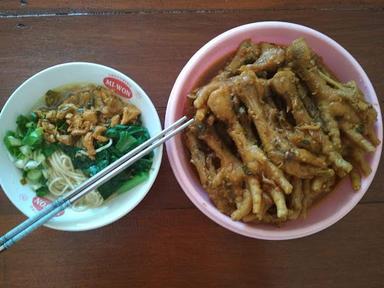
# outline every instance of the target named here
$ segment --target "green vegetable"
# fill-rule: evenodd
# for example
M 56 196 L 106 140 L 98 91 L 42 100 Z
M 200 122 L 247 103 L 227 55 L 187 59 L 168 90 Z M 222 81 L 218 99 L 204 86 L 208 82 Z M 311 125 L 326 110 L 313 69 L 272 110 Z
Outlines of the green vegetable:
M 16 120 L 17 128 L 18 131 L 21 136 L 23 136 L 28 133 L 28 128 L 32 128 L 37 126 L 36 125 L 38 118 L 36 113 L 33 112 L 27 115 L 19 115 Z
M 119 138 L 119 131 L 115 126 L 114 128 L 110 128 L 105 132 L 105 136 L 110 138 L 114 140 L 118 140 Z
M 42 128 L 35 128 L 35 129 L 28 131 L 24 138 L 23 137 L 22 144 L 24 145 L 28 145 L 34 147 L 38 146 L 38 145 L 42 144 L 43 140 L 43 132 Z
M 137 146 L 138 140 L 128 132 L 126 131 L 121 131 L 120 136 L 119 134 L 119 139 L 115 147 L 122 153 L 123 153 L 133 149 L 132 148 Z
M 37 196 L 42 197 L 48 194 L 49 192 L 49 190 L 47 186 L 45 185 L 44 185 L 35 191 Z
M 46 158 L 50 156 L 58 149 L 58 145 L 55 143 L 51 143 L 43 142 L 42 147 L 42 152 Z
M 40 169 L 33 169 L 29 171 L 28 170 L 27 177 L 28 181 L 34 182 L 38 182 L 41 177 L 42 177 L 42 173 Z
M 43 132 L 42 128 L 37 127 L 37 122 L 38 118 L 36 113 L 31 113 L 27 116 L 23 115 L 19 115 L 16 120 L 17 126 L 17 133 L 12 132 L 15 139 L 21 140 L 21 144 L 20 142 L 12 138 L 5 139 L 4 142 L 8 141 L 11 144 L 18 144 L 12 146 L 17 146 L 26 145 L 31 147 L 35 147 L 41 145 L 43 141 Z
M 23 169 L 27 171 L 34 169 L 38 167 L 39 167 L 40 163 L 38 161 L 34 160 L 28 160 L 26 164 L 24 165 Z
M 15 137 L 16 136 L 14 132 L 10 131 L 8 131 L 5 136 L 3 140 L 4 143 L 11 155 L 16 157 L 20 152 L 18 146 L 14 144 L 17 144 L 14 139 L 18 139 L 21 143 L 21 140 Z
M 25 166 L 28 160 L 29 159 L 23 158 L 25 159 L 17 159 L 15 162 L 15 166 L 20 169 L 23 169 Z
M 43 130 L 37 126 L 38 115 L 33 112 L 26 115 L 18 115 L 16 122 L 17 126 L 16 131 L 8 131 L 3 140 L 5 145 L 10 153 L 15 159 L 15 166 L 22 170 L 23 175 L 20 181 L 22 185 L 29 183 L 32 189 L 35 190 L 38 196 L 44 196 L 49 192 L 46 183 L 46 177 L 43 173 L 42 163 L 45 161 L 46 157 L 52 154 L 57 149 L 56 145 L 45 143 L 43 137 Z
M 99 161 L 93 165 L 89 166 L 87 169 L 88 174 L 91 176 L 92 176 L 96 174 L 108 166 L 111 162 L 106 159 L 104 159 Z
M 149 173 L 147 172 L 142 172 L 134 176 L 121 185 L 120 188 L 115 191 L 115 192 L 119 194 L 129 190 L 141 183 L 142 183 L 148 179 L 149 177 Z
M 12 131 L 8 131 L 5 136 L 3 140 L 4 143 L 11 155 L 19 159 L 24 159 L 24 156 L 31 154 L 32 150 L 43 143 L 43 131 L 41 128 L 37 128 L 37 117 L 36 113 L 31 113 L 28 115 L 19 115 L 16 120 L 17 126 L 16 132 Z
M 24 135 L 27 133 L 28 128 L 26 126 L 30 121 L 27 117 L 23 115 L 19 115 L 16 121 L 17 127 L 23 136 Z
M 38 116 L 35 112 L 31 112 L 28 117 L 30 120 L 31 121 L 35 123 L 37 123 L 38 119 Z
M 22 146 L 19 148 L 21 153 L 26 156 L 31 154 L 32 152 L 32 147 L 27 145 L 23 145 L 25 146 Z
M 15 136 L 10 135 L 8 137 L 7 135 L 7 140 L 10 146 L 21 146 L 22 142 L 20 139 L 13 137 Z
M 125 192 L 129 190 L 148 179 L 150 173 L 146 172 L 141 172 L 133 176 L 127 175 L 126 171 L 125 171 L 120 174 L 116 176 L 109 181 L 105 184 L 101 185 L 98 189 L 99 192 L 104 199 L 106 199 L 112 195 L 114 193 L 121 193 Z
M 94 160 L 79 152 L 81 148 L 60 144 L 60 148 L 72 159 L 73 164 L 76 169 L 81 169 L 86 175 L 91 177 L 96 174 L 131 150 L 149 139 L 149 134 L 146 128 L 138 125 L 117 125 L 117 126 L 107 129 L 105 135 L 113 140 L 112 146 L 104 150 L 97 153 Z M 134 183 L 140 183 L 139 180 L 144 181 L 147 177 L 152 164 L 153 152 L 144 157 L 113 178 L 105 184 L 97 188 L 105 200 L 116 191 L 125 191 L 129 190 L 130 185 L 138 185 Z M 100 148 L 103 144 L 95 144 L 96 148 Z
M 42 186 L 43 188 L 43 184 L 39 182 L 32 182 L 28 180 L 29 186 L 35 191 L 41 188 Z
M 34 160 L 41 164 L 41 163 L 45 161 L 46 158 L 43 153 L 42 154 L 40 150 L 37 152 L 39 153 L 35 153 Z

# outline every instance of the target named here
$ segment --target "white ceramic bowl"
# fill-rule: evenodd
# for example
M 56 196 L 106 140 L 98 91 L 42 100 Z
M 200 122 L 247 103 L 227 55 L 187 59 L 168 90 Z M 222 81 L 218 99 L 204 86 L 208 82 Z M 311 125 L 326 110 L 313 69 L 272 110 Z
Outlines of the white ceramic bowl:
M 155 108 L 150 99 L 140 86 L 124 74 L 114 69 L 101 65 L 90 63 L 74 62 L 54 66 L 46 69 L 36 74 L 24 82 L 10 97 L 3 108 L 0 115 L 0 137 L 2 145 L 0 145 L 0 183 L 4 191 L 13 204 L 23 213 L 27 216 L 31 216 L 48 203 L 46 199 L 37 197 L 30 187 L 20 184 L 21 171 L 15 167 L 2 141 L 7 130 L 14 130 L 16 126 L 16 119 L 18 115 L 27 113 L 40 102 L 46 91 L 63 85 L 79 83 L 91 83 L 108 86 L 116 91 L 124 101 L 128 100 L 142 111 L 141 118 L 151 136 L 161 131 L 161 124 Z M 89 209 L 81 212 L 75 211 L 70 208 L 66 209 L 64 213 L 50 220 L 45 226 L 59 230 L 78 231 L 94 229 L 112 223 L 128 213 L 140 202 L 149 191 L 155 180 L 160 167 L 162 155 L 162 147 L 158 147 L 154 153 L 153 163 L 148 180 L 132 189 L 105 202 L 101 207 Z
M 183 115 L 187 99 L 187 95 L 195 86 L 200 77 L 213 65 L 231 52 L 235 51 L 240 43 L 245 39 L 249 38 L 256 42 L 263 41 L 282 44 L 287 44 L 300 37 L 304 37 L 311 48 L 322 57 L 329 68 L 343 81 L 355 80 L 369 102 L 373 104 L 378 114 L 376 129 L 377 136 L 382 142 L 382 121 L 380 107 L 373 87 L 366 74 L 356 60 L 342 47 L 332 39 L 321 33 L 307 27 L 291 23 L 281 22 L 259 22 L 236 27 L 216 37 L 203 46 L 188 62 L 179 75 L 172 90 L 169 100 L 166 113 L 165 126 L 168 126 Z M 382 147 L 381 143 L 374 152 L 366 158 L 372 169 L 372 173 L 367 177 L 363 178 L 360 191 L 354 192 L 348 180 L 340 182 L 332 192 L 310 209 L 307 218 L 290 221 L 279 227 L 261 224 L 247 224 L 240 222 L 232 221 L 231 218 L 219 212 L 209 199 L 207 194 L 200 184 L 185 152 L 180 135 L 167 142 L 167 153 L 174 173 L 181 187 L 192 202 L 207 216 L 220 225 L 236 233 L 255 238 L 274 240 L 279 240 L 297 238 L 313 234 L 330 226 L 335 223 L 348 213 L 361 199 L 372 181 L 377 169 L 380 158 Z

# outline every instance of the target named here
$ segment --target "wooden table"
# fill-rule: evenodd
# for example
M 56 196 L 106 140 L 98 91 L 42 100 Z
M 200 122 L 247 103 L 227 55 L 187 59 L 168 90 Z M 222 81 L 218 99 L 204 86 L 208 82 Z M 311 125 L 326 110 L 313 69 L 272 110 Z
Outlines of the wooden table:
M 166 155 L 164 155 L 161 171 L 153 188 L 143 202 L 129 215 L 109 226 L 89 232 L 71 233 L 42 228 L 4 254 L 0 254 L 0 287 L 245 287 L 384 287 L 384 195 L 382 191 L 384 166 L 380 165 L 375 179 L 366 195 L 353 211 L 335 225 L 313 236 L 291 241 L 264 241 L 247 238 L 228 231 L 211 221 L 192 205 L 178 185 L 171 171 Z M 352 53 L 365 69 L 374 85 L 381 103 L 383 99 L 384 6 L 382 1 L 293 1 L 199 1 L 175 0 L 117 1 L 95 0 L 68 1 L 29 0 L 0 0 L 0 108 L 19 84 L 38 71 L 55 64 L 71 61 L 89 61 L 111 66 L 131 76 L 149 93 L 163 120 L 170 90 L 180 70 L 193 53 L 211 38 L 232 27 L 247 23 L 265 20 L 280 20 L 294 22 L 312 27 L 332 37 Z M 4 194 L 0 192 L 0 235 L 24 219 L 23 215 L 11 204 Z

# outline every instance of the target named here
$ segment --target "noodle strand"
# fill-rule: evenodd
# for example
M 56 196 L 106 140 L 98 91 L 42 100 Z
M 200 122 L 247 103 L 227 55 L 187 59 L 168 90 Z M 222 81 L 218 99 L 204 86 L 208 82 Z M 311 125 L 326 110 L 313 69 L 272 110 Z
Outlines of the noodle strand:
M 64 195 L 68 193 L 87 179 L 87 177 L 79 170 L 75 169 L 69 156 L 68 156 L 61 151 L 56 151 L 47 159 L 48 167 L 47 166 L 48 174 L 48 188 L 51 194 L 57 197 Z M 101 195 L 96 190 L 90 192 L 86 195 L 74 203 L 72 207 L 76 210 L 84 210 L 89 207 L 99 207 L 104 201 Z

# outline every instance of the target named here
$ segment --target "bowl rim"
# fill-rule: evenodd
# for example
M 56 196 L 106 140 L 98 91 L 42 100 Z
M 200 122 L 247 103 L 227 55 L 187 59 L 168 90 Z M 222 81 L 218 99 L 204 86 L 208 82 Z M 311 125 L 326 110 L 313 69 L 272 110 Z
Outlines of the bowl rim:
M 76 66 L 89 67 L 92 69 L 101 69 L 109 73 L 113 73 L 125 80 L 128 79 L 134 90 L 138 92 L 149 104 L 149 108 L 153 111 L 153 119 L 161 131 L 161 122 L 157 111 L 151 99 L 141 86 L 133 79 L 125 74 L 115 69 L 105 65 L 90 62 L 76 61 L 74 62 L 66 62 L 48 67 L 34 74 L 22 82 L 12 93 L 7 100 L 0 112 L 0 122 L 8 107 L 12 101 L 12 97 L 16 94 L 32 81 L 36 78 L 43 74 L 49 73 L 54 70 L 69 66 Z M 126 209 L 120 213 L 115 215 L 115 217 L 104 217 L 104 220 L 95 221 L 93 224 L 85 226 L 67 226 L 61 223 L 51 223 L 51 221 L 46 222 L 43 226 L 61 231 L 66 231 L 73 232 L 93 230 L 110 224 L 117 221 L 132 211 L 144 198 L 148 194 L 157 178 L 161 166 L 163 154 L 163 144 L 156 148 L 158 155 L 152 165 L 152 175 L 147 181 L 148 188 L 140 194 L 129 209 Z M 10 197 L 1 183 L 3 183 L 2 172 L 0 175 L 0 184 L 4 193 L 12 204 L 22 213 L 29 218 L 29 216 L 17 207 L 16 200 Z
M 321 221 L 317 221 L 301 231 L 294 233 L 282 233 L 277 235 L 268 231 L 258 232 L 245 230 L 233 225 L 235 221 L 227 217 L 228 221 L 218 218 L 210 211 L 197 199 L 202 197 L 190 190 L 192 187 L 176 151 L 176 142 L 175 137 L 166 143 L 166 148 L 169 161 L 174 174 L 179 184 L 184 192 L 197 208 L 213 221 L 217 224 L 231 231 L 244 236 L 266 240 L 287 240 L 300 238 L 314 234 L 323 230 L 333 225 L 350 212 L 355 207 L 365 194 L 370 186 L 375 175 L 381 158 L 383 133 L 382 116 L 380 107 L 378 104 L 376 107 L 378 114 L 377 120 L 378 132 L 378 137 L 381 141 L 380 145 L 376 148 L 374 161 L 372 161 L 372 177 L 367 178 L 367 184 L 365 189 L 360 191 L 358 196 L 350 200 L 348 205 L 343 205 L 341 209 Z M 235 27 L 220 34 L 209 41 L 196 52 L 185 65 L 178 76 L 172 89 L 167 105 L 164 127 L 168 127 L 175 119 L 177 99 L 179 99 L 183 84 L 198 60 L 203 57 L 219 44 L 226 41 L 226 39 L 233 37 L 240 33 L 255 29 L 270 28 L 274 28 L 290 30 L 295 30 L 306 34 L 310 34 L 331 46 L 346 57 L 348 61 L 355 67 L 362 80 L 373 99 L 378 100 L 377 96 L 372 84 L 364 70 L 354 57 L 342 46 L 328 36 L 318 31 L 303 25 L 288 22 L 278 21 L 264 21 L 260 22 L 255 22 Z

